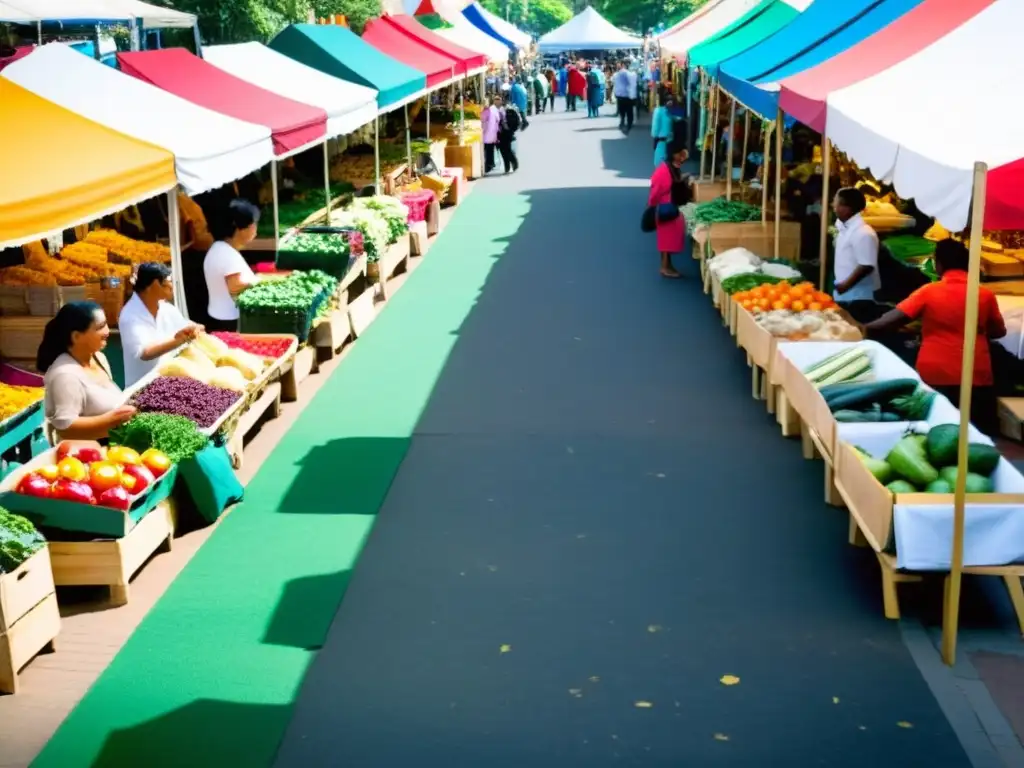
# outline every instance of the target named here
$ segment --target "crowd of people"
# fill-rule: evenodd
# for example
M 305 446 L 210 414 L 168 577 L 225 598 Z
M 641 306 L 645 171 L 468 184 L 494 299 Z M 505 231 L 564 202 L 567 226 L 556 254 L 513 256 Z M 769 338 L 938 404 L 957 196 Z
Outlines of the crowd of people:
M 572 61 L 566 58 L 551 66 L 547 66 L 531 74 L 513 71 L 481 114 L 481 119 L 485 157 L 485 175 L 497 170 L 499 158 L 505 174 L 515 173 L 519 166 L 516 137 L 529 127 L 529 117 L 555 111 L 557 98 L 563 98 L 565 112 L 576 112 L 580 104 L 586 103 L 588 119 L 599 116 L 599 110 L 607 102 L 615 102 L 621 132 L 628 134 L 642 110 L 646 109 L 646 92 L 648 81 L 642 65 L 634 58 L 599 61 Z

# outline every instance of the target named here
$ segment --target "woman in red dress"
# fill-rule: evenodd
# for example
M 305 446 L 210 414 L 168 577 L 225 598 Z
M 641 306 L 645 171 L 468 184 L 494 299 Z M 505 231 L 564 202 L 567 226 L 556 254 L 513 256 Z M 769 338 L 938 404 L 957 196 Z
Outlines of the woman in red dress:
M 657 213 L 662 212 L 662 206 L 676 209 L 690 200 L 687 182 L 681 175 L 681 167 L 688 157 L 688 153 L 683 143 L 674 141 L 668 145 L 666 161 L 658 165 L 651 178 L 648 206 L 654 207 Z M 657 247 L 661 255 L 660 275 L 667 278 L 680 278 L 680 273 L 673 267 L 672 256 L 685 250 L 686 224 L 682 213 L 678 211 L 678 215 L 670 217 L 658 214 L 656 226 Z
M 576 103 L 577 99 L 585 99 L 587 92 L 586 77 L 574 66 L 570 65 L 568 70 L 567 101 L 567 111 L 576 111 Z

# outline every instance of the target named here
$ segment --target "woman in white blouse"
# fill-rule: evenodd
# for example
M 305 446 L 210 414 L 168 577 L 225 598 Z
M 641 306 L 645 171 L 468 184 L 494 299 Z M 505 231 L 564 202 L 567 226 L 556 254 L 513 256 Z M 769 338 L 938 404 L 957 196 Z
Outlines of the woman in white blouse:
M 124 395 L 113 379 L 109 364 L 102 352 L 110 334 L 104 312 L 99 305 L 89 301 L 66 303 L 47 324 L 37 354 L 37 369 L 44 373 L 45 401 L 45 416 L 61 439 L 99 439 L 107 437 L 109 430 L 126 422 L 135 414 L 135 407 L 123 404 Z
M 234 199 L 220 216 L 215 217 L 210 223 L 210 230 L 216 241 L 210 248 L 204 259 L 203 269 L 208 292 L 208 314 L 211 321 L 207 324 L 210 330 L 237 331 L 239 311 L 234 299 L 244 290 L 258 280 L 240 253 L 256 236 L 260 212 L 259 208 L 246 200 Z

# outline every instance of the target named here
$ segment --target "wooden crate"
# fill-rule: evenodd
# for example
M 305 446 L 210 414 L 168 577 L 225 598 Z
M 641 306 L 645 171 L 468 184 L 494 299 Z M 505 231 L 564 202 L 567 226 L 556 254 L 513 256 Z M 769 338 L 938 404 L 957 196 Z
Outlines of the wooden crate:
M 474 161 L 472 145 L 464 146 L 454 146 L 450 144 L 445 147 L 445 158 L 444 167 L 454 167 L 461 168 L 465 178 L 477 178 L 473 175 L 474 167 Z
M 353 335 L 357 338 L 363 334 L 376 317 L 376 310 L 373 286 L 369 286 L 364 292 L 350 302 L 347 309 Z
M 1019 442 L 1024 440 L 1024 398 L 999 398 L 998 403 L 1000 430 L 1002 435 Z
M 49 541 L 54 583 L 58 586 L 109 586 L 111 605 L 122 605 L 128 603 L 130 579 L 157 550 L 169 551 L 172 547 L 176 521 L 173 496 L 155 506 L 128 534 L 121 538 L 71 542 Z
M 717 180 L 713 182 L 709 180 L 694 182 L 694 199 L 696 203 L 702 203 L 711 201 L 725 196 L 727 184 L 725 180 Z
M 407 271 L 410 257 L 410 243 L 408 237 L 400 237 L 397 242 L 389 246 L 386 251 L 381 257 L 379 263 L 380 284 L 382 298 L 388 299 L 387 281 L 396 274 Z
M 334 308 L 329 314 L 318 321 L 313 330 L 310 337 L 310 344 L 317 349 L 322 358 L 329 359 L 339 352 L 344 344 L 352 336 L 351 325 L 348 317 L 347 306 L 342 308 Z
M 753 222 L 711 224 L 708 239 L 712 254 L 719 254 L 736 247 L 742 247 L 765 259 L 774 255 L 775 222 Z M 796 261 L 800 258 L 801 235 L 799 222 L 782 221 L 780 227 L 780 258 Z
M 410 255 L 414 257 L 425 255 L 428 240 L 426 222 L 421 221 L 410 224 L 409 234 L 410 246 Z
M 44 329 L 50 318 L 46 317 L 22 316 L 2 316 L 0 320 L 0 356 L 9 359 L 34 359 L 36 355 L 43 336 Z
M 297 350 L 290 363 L 282 367 L 280 383 L 282 400 L 286 402 L 295 402 L 298 398 L 298 388 L 312 373 L 318 370 L 317 356 L 314 348 L 308 345 L 304 345 Z
M 55 650 L 55 641 L 60 629 L 60 617 L 55 594 L 55 588 L 48 547 L 44 547 L 11 572 L 0 576 L 0 693 L 18 693 L 18 671 L 44 648 Z
M 237 470 L 243 467 L 243 452 L 245 438 L 265 415 L 275 418 L 280 415 L 280 411 L 282 396 L 282 382 L 273 382 L 266 386 L 259 397 L 241 414 L 240 418 L 226 444 L 233 466 Z

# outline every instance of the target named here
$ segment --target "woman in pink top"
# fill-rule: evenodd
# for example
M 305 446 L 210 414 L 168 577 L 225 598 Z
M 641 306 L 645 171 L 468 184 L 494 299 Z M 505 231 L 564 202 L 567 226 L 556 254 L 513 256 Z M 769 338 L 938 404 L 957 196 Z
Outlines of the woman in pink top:
M 500 117 L 499 107 L 502 99 L 498 96 L 494 96 L 492 103 L 481 113 L 482 132 L 485 154 L 485 163 L 484 174 L 488 173 L 495 168 L 495 150 L 498 140 Z
M 686 227 L 685 219 L 678 208 L 689 201 L 690 193 L 688 181 L 682 177 L 680 168 L 689 155 L 682 142 L 674 142 L 668 146 L 666 161 L 658 165 L 651 178 L 648 205 L 654 207 L 657 215 L 656 222 L 657 247 L 661 255 L 661 276 L 668 278 L 679 278 L 680 274 L 672 265 L 672 255 L 683 251 L 685 247 Z

